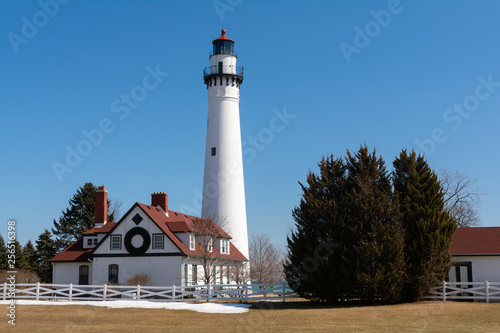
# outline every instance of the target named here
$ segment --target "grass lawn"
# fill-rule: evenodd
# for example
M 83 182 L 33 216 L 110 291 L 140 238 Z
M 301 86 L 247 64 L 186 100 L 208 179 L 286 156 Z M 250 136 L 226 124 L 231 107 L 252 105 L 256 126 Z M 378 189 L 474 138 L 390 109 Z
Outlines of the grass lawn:
M 343 307 L 303 302 L 272 303 L 271 302 L 256 303 L 248 313 L 240 314 L 211 314 L 180 310 L 146 309 L 112 309 L 90 306 L 81 306 L 77 305 L 63 306 L 17 305 L 16 327 L 7 323 L 6 308 L 0 324 L 0 332 L 141 332 L 145 333 L 154 332 L 455 332 L 500 332 L 500 303 L 493 304 L 460 302 L 422 302 L 410 304 L 379 306 L 361 306 Z

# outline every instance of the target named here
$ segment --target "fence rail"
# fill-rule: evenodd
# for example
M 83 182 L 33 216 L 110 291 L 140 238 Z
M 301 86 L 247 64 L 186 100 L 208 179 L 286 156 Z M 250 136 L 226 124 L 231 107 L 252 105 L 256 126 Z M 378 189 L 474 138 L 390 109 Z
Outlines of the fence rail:
M 273 284 L 231 284 L 184 286 L 141 286 L 109 285 L 105 284 L 101 285 L 46 284 L 38 283 L 25 283 L 15 284 L 14 290 L 11 285 L 5 282 L 0 293 L 0 299 L 6 300 L 17 299 L 52 300 L 65 300 L 69 301 L 86 300 L 102 301 L 121 300 L 141 300 L 171 302 L 188 301 L 204 301 L 221 300 L 225 301 L 238 300 L 247 302 L 251 300 L 280 300 L 284 302 L 288 299 L 297 297 L 285 281 Z
M 487 282 L 443 282 L 442 285 L 432 288 L 424 298 L 428 300 L 471 300 L 484 301 L 488 303 L 492 301 L 500 301 L 500 282 Z

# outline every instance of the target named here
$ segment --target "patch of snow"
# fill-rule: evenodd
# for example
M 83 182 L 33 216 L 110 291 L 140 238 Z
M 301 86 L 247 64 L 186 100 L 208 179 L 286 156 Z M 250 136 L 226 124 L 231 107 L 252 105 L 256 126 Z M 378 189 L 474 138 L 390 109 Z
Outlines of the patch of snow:
M 231 303 L 198 303 L 176 302 L 160 302 L 138 301 L 75 301 L 71 302 L 65 301 L 43 301 L 21 300 L 16 300 L 16 305 L 88 305 L 105 307 L 110 308 L 149 308 L 156 309 L 179 310 L 187 310 L 208 313 L 243 313 L 248 312 L 251 305 L 249 304 Z M 10 301 L 0 301 L 1 306 L 10 304 Z

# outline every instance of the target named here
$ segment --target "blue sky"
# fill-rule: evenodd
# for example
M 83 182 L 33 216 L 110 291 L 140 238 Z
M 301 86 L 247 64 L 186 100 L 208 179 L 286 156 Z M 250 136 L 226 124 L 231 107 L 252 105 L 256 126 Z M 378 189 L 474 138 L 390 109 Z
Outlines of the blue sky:
M 135 202 L 150 203 L 150 193 L 163 190 L 169 194 L 169 208 L 199 215 L 203 173 L 207 110 L 206 91 L 201 70 L 208 65 L 212 42 L 225 27 L 239 54 L 238 64 L 246 67 L 240 104 L 249 233 L 267 232 L 273 241 L 282 246 L 293 223 L 291 212 L 302 197 L 298 181 L 304 181 L 309 169 L 317 170 L 316 163 L 326 154 L 342 155 L 364 143 L 378 151 L 392 171 L 392 160 L 403 148 L 423 151 L 432 168 L 453 168 L 474 177 L 483 196 L 480 211 L 483 226 L 499 225 L 500 179 L 498 154 L 500 111 L 500 1 L 262 1 L 236 0 L 206 1 L 41 1 L 1 1 L 0 6 L 0 72 L 1 150 L 0 230 L 5 236 L 8 219 L 17 219 L 19 241 L 35 240 L 68 205 L 69 198 L 87 181 L 106 186 L 109 197 L 123 200 L 123 213 Z M 86 153 L 79 159 L 67 159 L 68 149 Z M 156 71 L 157 81 L 147 81 L 149 90 L 144 89 L 144 77 Z M 128 107 L 123 98 L 133 93 L 138 99 Z M 94 133 L 94 144 L 87 145 L 85 133 Z M 53 165 L 67 165 L 57 176 Z

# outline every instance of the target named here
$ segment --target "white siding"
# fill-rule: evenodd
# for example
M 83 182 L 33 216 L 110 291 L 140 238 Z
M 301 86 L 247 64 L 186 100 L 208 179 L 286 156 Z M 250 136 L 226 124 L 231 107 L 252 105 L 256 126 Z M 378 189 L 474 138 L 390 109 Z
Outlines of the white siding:
M 472 262 L 472 274 L 473 282 L 482 282 L 486 281 L 495 282 L 500 282 L 500 256 L 459 256 L 461 257 L 454 256 L 452 258 L 452 262 Z M 454 275 L 455 268 L 453 266 L 450 273 L 450 281 L 452 281 L 451 279 Z
M 108 283 L 108 273 L 109 265 L 113 264 L 117 264 L 119 268 L 118 284 L 122 285 L 126 284 L 127 279 L 137 274 L 145 274 L 152 278 L 148 284 L 149 286 L 160 286 L 181 285 L 183 269 L 182 264 L 182 257 L 178 256 L 156 256 L 154 257 L 127 257 L 105 258 L 94 258 L 93 266 L 93 281 L 97 284 L 101 284 Z
M 53 282 L 51 283 L 58 284 L 78 284 L 79 280 L 79 266 L 84 265 L 89 265 L 89 284 L 93 284 L 92 275 L 92 263 L 75 262 L 55 262 L 53 265 Z

